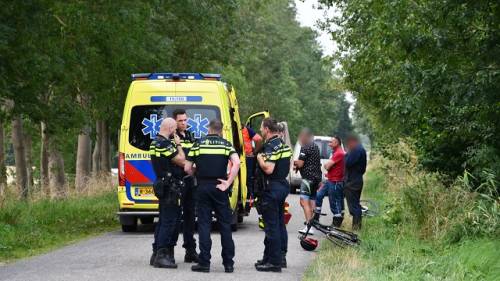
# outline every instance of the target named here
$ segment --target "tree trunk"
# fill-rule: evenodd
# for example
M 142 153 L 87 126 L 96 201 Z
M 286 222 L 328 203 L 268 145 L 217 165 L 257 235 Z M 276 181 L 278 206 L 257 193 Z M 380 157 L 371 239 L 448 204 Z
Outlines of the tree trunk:
M 100 165 L 101 145 L 101 137 L 102 139 L 101 132 L 101 123 L 100 121 L 96 121 L 96 140 L 92 156 L 92 173 L 94 177 L 98 177 L 100 170 Z
M 78 136 L 78 145 L 77 154 L 76 167 L 75 188 L 78 190 L 83 190 L 87 185 L 91 170 L 91 149 L 90 129 L 87 125 Z
M 0 123 L 0 197 L 2 197 L 6 186 L 7 179 L 6 172 L 5 160 L 4 139 L 4 124 L 1 120 Z
M 57 145 L 53 139 L 49 139 L 49 184 L 52 197 L 64 197 L 66 194 L 66 186 L 64 170 L 64 161 L 61 152 L 57 149 Z
M 24 132 L 25 152 L 25 157 L 27 172 L 28 186 L 29 190 L 33 190 L 34 182 L 33 176 L 33 172 L 32 149 L 32 140 L 31 133 Z
M 46 130 L 46 124 L 43 122 L 41 122 L 41 134 L 40 157 L 40 186 L 43 193 L 50 195 L 49 178 L 49 157 L 48 150 L 49 145 L 48 136 Z
M 106 122 L 105 121 L 101 121 L 101 146 L 100 153 L 101 151 L 100 164 L 100 169 L 103 174 L 107 176 L 110 174 L 111 165 L 110 164 L 110 144 L 109 133 L 109 129 Z
M 25 150 L 23 138 L 22 125 L 22 121 L 20 117 L 16 116 L 12 122 L 12 142 L 14 150 L 16 171 L 16 183 L 19 190 L 22 198 L 25 199 L 28 197 L 28 182 L 27 169 L 25 155 Z

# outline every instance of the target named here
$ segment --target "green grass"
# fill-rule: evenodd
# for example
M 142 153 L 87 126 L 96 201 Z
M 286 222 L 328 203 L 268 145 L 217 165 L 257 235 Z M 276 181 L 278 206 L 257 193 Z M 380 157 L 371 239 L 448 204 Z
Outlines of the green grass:
M 360 234 L 363 244 L 358 248 L 341 249 L 334 247 L 326 241 L 321 241 L 319 253 L 305 274 L 304 280 L 451 280 L 496 280 L 500 274 L 499 252 L 500 246 L 500 241 L 486 238 L 473 240 L 465 239 L 460 243 L 450 244 L 440 241 L 425 240 L 419 237 L 414 224 L 403 224 L 395 225 L 388 222 L 382 214 L 376 217 L 365 219 L 362 232 Z M 374 199 L 381 203 L 381 211 L 383 211 L 387 194 L 384 190 L 384 179 L 382 174 L 370 169 L 366 176 L 366 185 L 363 196 L 365 198 Z M 343 223 L 347 228 L 350 224 Z
M 49 250 L 89 236 L 118 228 L 118 222 L 115 214 L 117 204 L 115 192 L 110 191 L 102 194 L 88 196 L 54 200 L 45 199 L 33 202 L 12 201 L 6 202 L 0 209 L 0 261 L 8 261 L 45 252 Z

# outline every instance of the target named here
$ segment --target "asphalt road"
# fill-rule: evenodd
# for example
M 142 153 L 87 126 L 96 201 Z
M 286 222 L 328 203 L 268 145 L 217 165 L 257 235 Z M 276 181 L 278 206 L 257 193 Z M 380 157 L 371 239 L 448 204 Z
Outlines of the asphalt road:
M 235 272 L 231 274 L 225 273 L 222 265 L 220 236 L 215 230 L 212 234 L 212 257 L 210 273 L 195 273 L 190 270 L 191 265 L 183 262 L 184 249 L 182 247 L 182 234 L 176 247 L 175 257 L 178 264 L 178 269 L 159 269 L 149 266 L 149 259 L 151 252 L 151 244 L 153 236 L 152 227 L 145 226 L 137 233 L 123 233 L 119 231 L 112 232 L 59 249 L 49 253 L 15 262 L 0 267 L 0 280 L 34 281 L 71 280 L 77 281 L 90 280 L 94 281 L 101 280 L 109 281 L 116 280 L 145 280 L 149 281 L 160 280 L 174 280 L 178 281 L 203 280 L 257 280 L 288 281 L 301 279 L 306 268 L 312 260 L 316 253 L 304 251 L 300 246 L 297 238 L 298 234 L 297 230 L 303 226 L 303 214 L 299 204 L 299 197 L 291 194 L 288 198 L 292 218 L 288 226 L 289 239 L 288 268 L 281 273 L 267 273 L 257 272 L 254 267 L 254 262 L 262 257 L 264 232 L 258 229 L 256 214 L 254 210 L 233 235 L 236 247 L 235 266 Z

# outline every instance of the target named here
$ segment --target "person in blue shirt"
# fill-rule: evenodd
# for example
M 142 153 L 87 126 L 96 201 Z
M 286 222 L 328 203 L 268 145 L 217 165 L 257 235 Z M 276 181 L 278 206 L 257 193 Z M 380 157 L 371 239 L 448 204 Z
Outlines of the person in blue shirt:
M 358 137 L 355 135 L 349 135 L 347 138 L 347 146 L 348 152 L 345 160 L 346 176 L 344 190 L 344 195 L 347 201 L 349 211 L 353 218 L 352 225 L 352 230 L 361 230 L 362 210 L 360 203 L 360 199 L 363 187 L 363 176 L 366 170 L 367 159 L 366 155 L 366 151 L 360 142 Z

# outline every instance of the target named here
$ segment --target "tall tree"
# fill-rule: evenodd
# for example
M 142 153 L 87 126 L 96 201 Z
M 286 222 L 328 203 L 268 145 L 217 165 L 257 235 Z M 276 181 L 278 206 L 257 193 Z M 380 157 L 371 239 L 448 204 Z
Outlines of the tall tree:
M 41 189 L 44 194 L 50 194 L 49 181 L 49 147 L 48 149 L 49 143 L 48 136 L 46 131 L 47 129 L 45 123 L 41 121 L 40 126 L 40 130 L 41 134 L 40 136 L 41 140 L 40 149 L 40 165 L 39 163 L 40 171 L 40 185 Z
M 64 170 L 64 160 L 62 154 L 58 148 L 57 142 L 53 139 L 49 139 L 49 184 L 51 196 L 56 198 L 61 197 L 65 197 L 67 194 L 66 180 Z
M 25 150 L 23 134 L 23 129 L 22 120 L 20 116 L 15 116 L 12 122 L 12 142 L 14 150 L 16 171 L 16 183 L 19 190 L 22 198 L 25 199 L 28 197 L 29 191 L 29 185 L 28 181 L 27 168 L 25 154 Z
M 91 175 L 91 158 L 92 150 L 90 134 L 90 127 L 86 126 L 82 130 L 78 137 L 77 154 L 76 172 L 75 179 L 75 187 L 77 190 L 81 190 L 85 188 Z
M 28 130 L 24 130 L 23 133 L 24 133 L 23 138 L 25 149 L 24 148 L 26 166 L 27 182 L 28 190 L 33 190 L 34 183 L 33 172 L 33 167 L 32 146 L 32 140 L 31 131 Z
M 5 161 L 5 139 L 4 141 L 5 136 L 4 125 L 3 120 L 2 122 L 0 118 L 0 197 L 2 197 L 7 183 L 7 179 Z
M 328 5 L 335 5 L 340 12 L 327 21 L 332 25 L 332 33 L 339 45 L 339 55 L 345 74 L 346 85 L 357 97 L 358 102 L 372 123 L 375 136 L 380 141 L 392 142 L 403 136 L 415 138 L 423 166 L 433 170 L 438 170 L 452 176 L 463 174 L 464 168 L 472 172 L 479 180 L 486 170 L 500 178 L 500 148 L 500 123 L 491 120 L 500 120 L 499 98 L 500 86 L 500 68 L 498 58 L 500 54 L 500 5 L 495 0 L 475 1 L 433 1 L 429 0 L 369 1 L 323 0 Z

